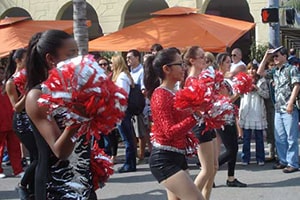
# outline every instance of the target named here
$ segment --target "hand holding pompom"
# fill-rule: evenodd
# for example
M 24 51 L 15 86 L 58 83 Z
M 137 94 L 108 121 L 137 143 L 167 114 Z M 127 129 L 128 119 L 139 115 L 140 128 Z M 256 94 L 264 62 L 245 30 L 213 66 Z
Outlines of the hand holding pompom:
M 78 132 L 77 137 L 85 133 L 88 139 L 93 135 L 99 140 L 99 133 L 107 133 L 114 128 L 116 123 L 120 122 L 127 107 L 127 93 L 122 89 L 118 87 L 110 80 L 106 76 L 104 72 L 94 60 L 89 56 L 78 56 L 78 57 L 64 61 L 58 64 L 56 68 L 52 69 L 49 73 L 49 77 L 42 85 L 42 94 L 39 100 L 40 106 L 49 106 L 49 115 L 54 114 L 56 109 L 63 110 L 66 112 L 66 125 L 81 124 L 80 128 Z

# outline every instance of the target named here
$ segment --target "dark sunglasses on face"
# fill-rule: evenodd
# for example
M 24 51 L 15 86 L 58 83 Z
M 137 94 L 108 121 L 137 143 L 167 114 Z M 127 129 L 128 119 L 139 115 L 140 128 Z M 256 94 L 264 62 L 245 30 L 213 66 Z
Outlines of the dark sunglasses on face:
M 273 58 L 278 58 L 278 55 L 273 55 Z
M 234 54 L 231 54 L 232 57 L 236 57 L 238 55 Z

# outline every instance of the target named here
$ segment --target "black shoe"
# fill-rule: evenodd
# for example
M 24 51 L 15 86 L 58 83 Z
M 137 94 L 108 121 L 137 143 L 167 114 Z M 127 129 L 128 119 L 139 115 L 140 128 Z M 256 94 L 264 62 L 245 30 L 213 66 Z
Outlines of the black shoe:
M 135 172 L 136 170 L 136 168 L 132 168 L 123 166 L 119 168 L 118 169 L 119 174 L 120 173 Z
M 227 179 L 226 185 L 229 187 L 247 187 L 247 184 L 241 182 L 236 179 L 232 180 L 234 181 L 228 181 Z
M 292 173 L 298 171 L 298 168 L 290 167 L 292 166 L 288 166 L 284 168 L 283 171 L 285 173 Z
M 283 169 L 287 166 L 280 163 L 275 163 L 277 164 L 273 165 L 273 169 Z
M 238 144 L 243 144 L 243 137 L 239 136 L 237 140 Z
M 18 193 L 20 200 L 27 200 L 29 196 L 28 189 L 27 191 L 26 187 L 22 186 L 19 184 L 16 188 L 16 190 Z

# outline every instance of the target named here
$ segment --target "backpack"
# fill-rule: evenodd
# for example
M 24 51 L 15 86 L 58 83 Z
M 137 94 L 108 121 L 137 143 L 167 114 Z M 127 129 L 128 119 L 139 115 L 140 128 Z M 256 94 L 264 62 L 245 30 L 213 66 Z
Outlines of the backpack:
M 145 105 L 145 99 L 144 95 L 143 95 L 139 85 L 138 84 L 134 84 L 134 87 L 131 87 L 130 90 L 128 98 L 128 105 L 127 110 L 133 115 L 138 115 L 142 113 L 144 109 Z

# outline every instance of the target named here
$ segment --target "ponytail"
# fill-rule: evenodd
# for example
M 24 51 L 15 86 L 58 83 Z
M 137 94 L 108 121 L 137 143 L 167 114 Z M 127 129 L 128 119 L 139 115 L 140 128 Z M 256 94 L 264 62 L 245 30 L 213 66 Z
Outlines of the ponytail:
M 47 69 L 48 67 L 41 57 L 38 51 L 38 44 L 39 40 L 41 37 L 42 33 L 41 32 L 34 35 L 29 42 L 28 49 L 28 53 L 26 61 L 26 62 L 27 83 L 26 88 L 28 91 L 41 82 L 41 81 L 46 80 L 47 74 L 47 70 L 45 70 L 45 68 Z
M 147 93 L 147 97 L 150 99 L 154 90 L 160 85 L 160 81 L 158 75 L 155 71 L 155 70 L 153 66 L 153 62 L 155 58 L 155 56 L 154 55 L 150 55 L 146 60 L 144 64 L 144 83 Z
M 4 94 L 5 92 L 5 86 L 7 82 L 12 76 L 16 71 L 17 65 L 16 61 L 17 59 L 21 60 L 24 56 L 24 52 L 25 54 L 27 50 L 23 48 L 19 48 L 21 49 L 14 50 L 10 52 L 7 65 L 5 69 L 4 77 L 5 75 L 4 81 L 3 88 L 2 90 Z

